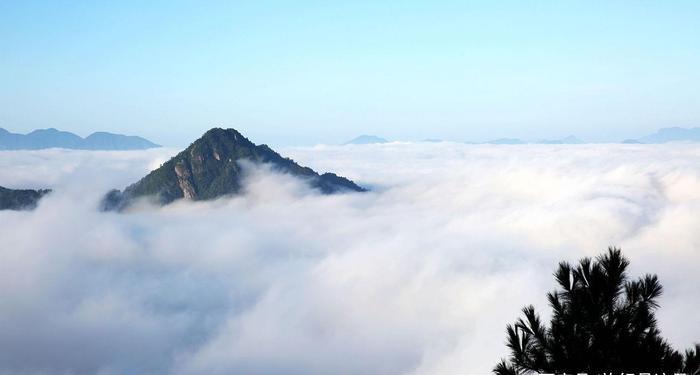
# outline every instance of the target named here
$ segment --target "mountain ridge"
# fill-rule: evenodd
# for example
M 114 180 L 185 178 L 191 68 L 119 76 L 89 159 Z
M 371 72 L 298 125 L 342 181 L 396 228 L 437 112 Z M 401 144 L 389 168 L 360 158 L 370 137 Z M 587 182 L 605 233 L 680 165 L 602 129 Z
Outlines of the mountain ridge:
M 317 189 L 324 194 L 329 194 L 346 191 L 362 192 L 366 190 L 350 180 L 332 173 L 319 174 L 310 168 L 301 166 L 291 159 L 283 157 L 265 144 L 256 145 L 234 129 L 212 128 L 182 151 L 135 183 L 126 187 L 123 191 L 113 190 L 108 193 L 102 203 L 102 210 L 109 211 L 113 210 L 120 211 L 131 205 L 136 198 L 153 196 L 158 204 L 165 205 L 179 199 L 198 200 L 207 200 L 240 193 L 244 176 L 239 160 L 248 160 L 256 164 L 269 164 L 277 171 L 305 179 L 311 187 Z
M 643 143 L 658 143 L 681 142 L 700 142 L 700 127 L 687 128 L 677 127 L 670 127 L 666 128 L 661 128 L 654 133 L 640 138 L 637 140 Z
M 41 129 L 37 129 L 25 134 L 13 133 L 3 128 L 0 128 L 0 150 L 37 150 L 51 148 L 59 148 L 83 150 L 137 150 L 160 147 L 161 146 L 139 136 L 130 136 L 105 132 L 95 132 L 84 138 L 73 133 L 52 128 Z

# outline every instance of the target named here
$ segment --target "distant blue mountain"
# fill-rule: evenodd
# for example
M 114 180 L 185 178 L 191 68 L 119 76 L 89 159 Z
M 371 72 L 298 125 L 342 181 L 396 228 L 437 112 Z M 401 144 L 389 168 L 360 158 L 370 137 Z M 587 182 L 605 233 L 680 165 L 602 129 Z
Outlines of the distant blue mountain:
M 485 142 L 485 143 L 490 144 L 497 144 L 510 145 L 525 144 L 526 142 L 522 140 L 514 138 L 500 138 L 498 139 L 497 139 Z
M 578 138 L 572 135 L 569 136 L 562 139 L 558 139 L 542 140 L 534 143 L 545 144 L 583 144 L 584 142 Z
M 89 150 L 136 150 L 160 147 L 160 146 L 143 138 L 135 136 L 128 136 L 103 132 L 96 132 L 84 138 L 72 133 L 58 130 L 53 128 L 36 130 L 26 134 L 20 134 L 12 133 L 0 127 L 0 150 L 32 150 L 52 148 L 78 149 Z
M 643 144 L 643 142 L 638 141 L 640 140 L 630 139 L 626 139 L 621 142 L 621 143 L 626 144 Z
M 113 150 L 136 149 L 146 149 L 160 146 L 149 141 L 149 140 L 136 136 L 129 136 L 104 132 L 95 132 L 84 139 L 84 148 L 94 150 Z
M 688 128 L 673 127 L 669 128 L 664 128 L 657 131 L 656 133 L 640 138 L 639 141 L 643 143 L 657 143 L 680 142 L 700 142 L 700 128 L 697 127 L 693 128 Z
M 72 148 L 79 148 L 84 140 L 79 136 L 69 132 L 62 131 L 52 128 L 47 129 L 41 129 L 35 130 L 28 134 L 22 137 L 25 142 L 25 148 L 34 148 L 38 149 L 55 147 Z
M 343 144 L 357 144 L 355 145 L 364 144 L 369 144 L 388 143 L 388 140 L 377 136 L 371 135 L 361 135 Z
M 585 142 L 572 135 L 561 139 L 546 139 L 535 141 L 526 141 L 521 139 L 515 138 L 500 138 L 488 141 L 482 143 L 489 144 L 511 145 L 534 144 L 584 144 Z

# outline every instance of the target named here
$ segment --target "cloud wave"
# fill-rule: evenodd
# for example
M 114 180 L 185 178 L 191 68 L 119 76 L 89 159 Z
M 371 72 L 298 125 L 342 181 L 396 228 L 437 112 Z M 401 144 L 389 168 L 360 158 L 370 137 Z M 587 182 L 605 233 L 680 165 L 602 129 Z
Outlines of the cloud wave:
M 181 202 L 159 209 L 146 207 L 127 214 L 101 213 L 94 208 L 106 189 L 125 186 L 172 156 L 173 150 L 127 152 L 40 151 L 0 152 L 0 184 L 12 187 L 48 187 L 56 189 L 34 212 L 0 212 L 0 373 L 167 373 L 184 374 L 251 373 L 484 374 L 505 354 L 504 329 L 524 304 L 534 303 L 544 311 L 545 293 L 555 286 L 551 274 L 558 262 L 598 254 L 609 245 L 620 245 L 632 262 L 632 274 L 658 273 L 666 289 L 659 315 L 662 333 L 681 349 L 700 339 L 700 276 L 696 267 L 700 262 L 700 148 L 692 145 L 652 145 L 516 146 L 393 143 L 380 145 L 289 148 L 281 152 L 319 171 L 334 171 L 374 188 L 371 193 L 328 196 L 316 195 L 297 180 L 262 169 L 251 169 L 244 196 L 197 203 Z

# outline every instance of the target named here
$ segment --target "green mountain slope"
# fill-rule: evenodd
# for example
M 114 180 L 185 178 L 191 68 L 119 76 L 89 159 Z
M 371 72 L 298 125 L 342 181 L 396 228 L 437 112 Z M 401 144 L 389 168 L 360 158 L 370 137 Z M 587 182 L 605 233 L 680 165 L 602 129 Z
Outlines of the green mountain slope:
M 206 200 L 240 192 L 243 176 L 239 160 L 247 160 L 257 164 L 267 163 L 276 171 L 293 175 L 304 179 L 313 187 L 325 194 L 348 191 L 360 192 L 365 190 L 348 179 L 329 173 L 320 175 L 313 170 L 299 165 L 292 160 L 281 156 L 266 145 L 256 145 L 233 129 L 213 128 L 180 153 L 136 183 L 126 188 L 123 192 L 116 190 L 109 192 L 103 201 L 102 208 L 106 210 L 120 210 L 132 203 L 135 198 L 152 196 L 161 204 L 167 204 L 182 198 L 193 200 Z

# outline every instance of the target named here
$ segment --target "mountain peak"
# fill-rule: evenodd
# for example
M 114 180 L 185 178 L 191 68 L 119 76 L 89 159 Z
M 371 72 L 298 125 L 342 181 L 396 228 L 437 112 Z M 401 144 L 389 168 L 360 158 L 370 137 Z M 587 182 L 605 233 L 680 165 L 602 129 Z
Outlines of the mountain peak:
M 99 150 L 117 150 L 140 149 L 144 149 L 160 147 L 160 145 L 154 143 L 144 138 L 136 136 L 130 136 L 106 132 L 100 131 L 102 132 L 94 132 L 85 138 L 82 146 L 84 149 Z
M 242 138 L 247 140 L 247 138 L 240 133 L 240 132 L 233 128 L 226 128 L 216 127 L 210 129 L 203 134 L 201 138 L 205 138 L 215 136 L 213 137 L 217 137 L 226 136 L 233 137 L 233 139 Z
M 384 138 L 373 135 L 369 135 L 363 134 L 345 143 L 346 145 L 351 144 L 359 144 L 357 145 L 365 144 L 369 144 L 388 143 L 388 140 Z
M 243 185 L 244 174 L 239 161 L 246 160 L 256 164 L 267 164 L 275 171 L 295 176 L 304 180 L 312 187 L 325 194 L 347 191 L 366 191 L 348 179 L 329 173 L 320 175 L 308 167 L 301 166 L 292 160 L 283 157 L 266 145 L 256 145 L 235 129 L 212 128 L 184 150 L 134 184 L 128 187 L 122 192 L 115 190 L 109 193 L 103 201 L 103 210 L 120 210 L 129 206 L 136 198 L 152 196 L 161 204 L 167 204 L 179 199 L 200 200 L 207 200 L 240 193 Z
M 656 133 L 640 138 L 640 141 L 644 143 L 657 143 L 680 142 L 700 142 L 700 128 L 695 127 L 693 128 L 670 127 L 659 129 Z
M 216 127 L 218 128 L 213 128 L 204 133 L 200 138 L 193 142 L 193 145 L 199 143 L 206 142 L 223 145 L 227 144 L 230 145 L 237 145 L 240 147 L 255 147 L 255 144 L 235 129 L 231 128 L 226 129 Z
M 38 129 L 31 131 L 33 132 L 28 133 L 28 135 L 37 134 L 60 134 L 58 133 L 73 134 L 68 132 L 60 131 L 56 128 L 50 127 L 51 128 Z

